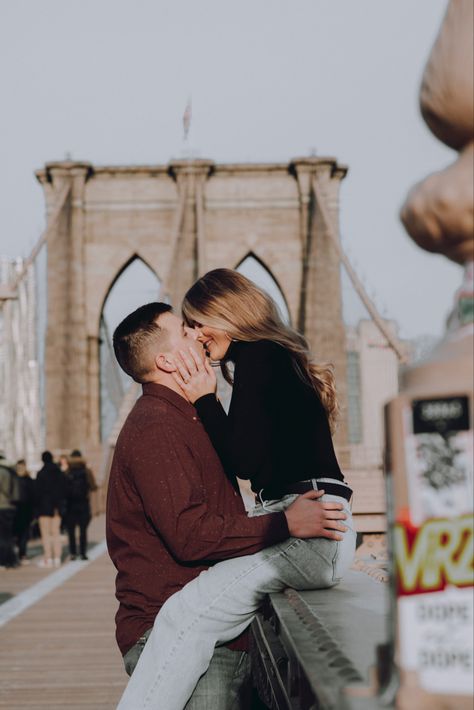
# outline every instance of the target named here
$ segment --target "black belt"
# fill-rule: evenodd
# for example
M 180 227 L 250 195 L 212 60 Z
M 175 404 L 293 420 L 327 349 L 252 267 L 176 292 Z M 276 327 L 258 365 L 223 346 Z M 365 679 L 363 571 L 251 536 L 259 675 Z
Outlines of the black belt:
M 260 501 L 269 500 L 277 500 L 283 497 L 284 495 L 305 493 L 311 490 L 315 490 L 312 481 L 301 481 L 290 483 L 285 486 L 277 488 L 265 488 L 260 491 L 259 495 Z M 326 494 L 340 496 L 349 501 L 353 493 L 352 489 L 346 485 L 339 484 L 335 481 L 334 483 L 315 479 L 319 490 L 324 490 Z

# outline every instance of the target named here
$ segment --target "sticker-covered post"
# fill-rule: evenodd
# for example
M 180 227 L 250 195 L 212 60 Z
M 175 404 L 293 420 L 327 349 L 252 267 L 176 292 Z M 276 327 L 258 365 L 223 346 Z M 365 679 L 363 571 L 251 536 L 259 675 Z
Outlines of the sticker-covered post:
M 473 101 L 473 0 L 450 0 L 443 23 L 424 72 L 420 96 L 423 117 L 435 135 L 458 152 L 458 157 L 448 168 L 429 176 L 410 192 L 401 213 L 402 221 L 416 243 L 431 252 L 438 252 L 464 266 L 464 280 L 458 292 L 443 341 L 425 361 L 405 372 L 401 394 L 386 406 L 386 450 L 387 492 L 391 554 L 391 617 L 394 666 L 391 688 L 396 687 L 396 708 L 402 710 L 473 710 L 473 332 L 474 310 L 473 287 L 473 184 L 474 180 Z
M 404 392 L 388 405 L 386 411 L 387 435 L 387 468 L 389 488 L 392 579 L 393 640 L 399 679 L 397 708 L 423 710 L 472 708 L 473 676 L 473 441 L 472 347 L 468 347 L 471 336 L 466 333 L 466 338 L 448 338 L 429 360 L 406 373 Z

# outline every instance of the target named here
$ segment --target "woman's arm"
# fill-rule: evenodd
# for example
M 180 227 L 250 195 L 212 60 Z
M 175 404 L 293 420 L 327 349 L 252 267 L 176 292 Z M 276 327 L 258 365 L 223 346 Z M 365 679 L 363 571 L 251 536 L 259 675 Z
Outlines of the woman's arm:
M 260 474 L 271 465 L 272 435 L 275 407 L 280 406 L 277 394 L 279 371 L 284 367 L 292 367 L 283 348 L 267 340 L 253 343 L 242 343 L 235 366 L 233 393 L 228 418 L 212 390 L 210 380 L 205 383 L 211 369 L 208 363 L 203 364 L 183 353 L 182 363 L 178 366 L 178 373 L 175 378 L 191 401 L 193 401 L 215 448 L 223 462 L 227 475 L 248 479 Z
M 197 399 L 194 403 L 198 414 L 215 449 L 224 465 L 228 474 L 226 462 L 229 458 L 229 442 L 230 434 L 228 417 L 220 402 L 214 393 L 207 394 Z
M 266 470 L 271 468 L 275 439 L 274 425 L 276 410 L 281 404 L 278 400 L 278 379 L 281 368 L 281 359 L 284 352 L 280 346 L 267 341 L 242 344 L 235 365 L 233 393 L 229 411 L 228 440 L 229 460 L 238 476 L 247 479 L 264 474 Z

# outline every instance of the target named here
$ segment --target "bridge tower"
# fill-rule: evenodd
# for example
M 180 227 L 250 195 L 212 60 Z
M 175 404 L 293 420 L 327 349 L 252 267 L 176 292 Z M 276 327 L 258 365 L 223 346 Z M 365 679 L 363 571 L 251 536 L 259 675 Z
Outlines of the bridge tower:
M 334 363 L 343 414 L 336 439 L 338 445 L 346 445 L 346 357 L 340 281 L 340 259 L 327 228 L 328 215 L 333 233 L 338 233 L 339 189 L 347 170 L 332 158 L 309 157 L 273 164 L 216 164 L 209 160 L 185 160 L 150 166 L 95 166 L 85 162 L 66 161 L 49 163 L 35 174 L 44 189 L 48 215 L 53 215 L 60 195 L 65 195 L 59 212 L 47 232 L 48 315 L 45 358 L 46 446 L 52 449 L 82 448 L 89 456 L 100 449 L 99 327 L 104 301 L 117 278 L 135 257 L 143 260 L 157 275 L 162 285 L 161 297 L 167 294 L 177 308 L 186 289 L 200 275 L 210 269 L 222 266 L 234 268 L 250 253 L 267 268 L 283 292 L 293 324 L 306 334 L 317 360 Z

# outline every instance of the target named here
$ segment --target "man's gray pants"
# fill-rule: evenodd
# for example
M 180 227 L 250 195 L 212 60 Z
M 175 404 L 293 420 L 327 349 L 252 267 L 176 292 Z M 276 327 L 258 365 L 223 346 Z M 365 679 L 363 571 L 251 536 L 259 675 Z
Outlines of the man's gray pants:
M 241 651 L 233 651 L 225 647 L 219 647 L 215 650 L 208 669 L 198 682 L 191 697 L 185 706 L 185 710 L 248 710 L 251 702 L 251 679 L 249 654 Z M 133 647 L 124 656 L 125 669 L 128 675 L 132 674 L 152 629 L 149 629 Z

